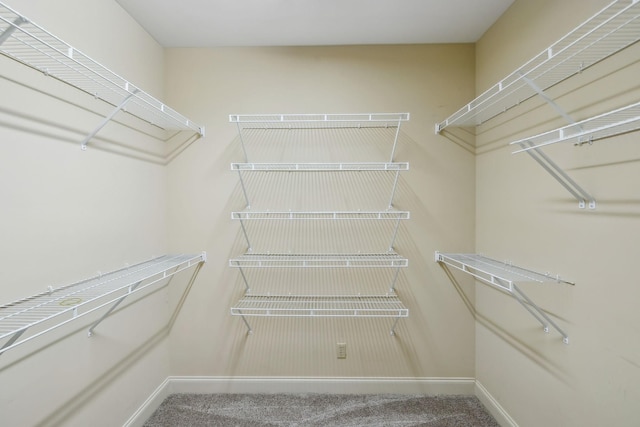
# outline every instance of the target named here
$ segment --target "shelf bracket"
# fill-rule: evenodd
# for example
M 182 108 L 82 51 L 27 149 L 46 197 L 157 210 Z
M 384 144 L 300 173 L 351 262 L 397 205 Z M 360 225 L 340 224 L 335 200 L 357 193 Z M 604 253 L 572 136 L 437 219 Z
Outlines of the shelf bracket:
M 394 138 L 392 149 L 390 156 L 390 162 L 393 162 L 394 156 L 395 158 L 395 153 L 397 145 L 402 120 L 401 117 L 398 121 L 398 122 Z
M 395 329 L 399 320 L 400 320 L 400 317 L 396 317 L 396 318 L 391 328 L 390 333 L 391 336 L 395 336 Z
M 393 208 L 393 199 L 394 199 L 397 186 L 399 178 L 399 174 L 400 170 L 398 169 L 396 172 L 389 202 L 388 206 L 388 210 Z
M 545 101 L 553 108 L 564 118 L 571 124 L 576 124 L 576 121 L 561 107 L 551 98 L 532 80 L 524 75 L 525 74 L 520 73 L 522 79 Z M 578 127 L 582 130 L 582 125 Z
M 397 282 L 397 279 L 399 275 L 400 270 L 400 266 L 398 266 L 394 274 L 394 276 L 392 280 L 390 288 L 390 292 L 395 293 L 395 286 Z
M 11 24 L 7 29 L 0 34 L 0 45 L 2 45 L 11 35 L 20 25 L 28 21 L 24 18 L 22 16 L 18 16 Z
M 120 298 L 97 320 L 89 327 L 88 332 L 89 337 L 93 336 L 93 330 L 107 317 L 116 309 L 118 305 L 138 287 L 143 281 L 139 281 L 129 287 L 128 293 Z
M 569 192 L 578 200 L 580 209 L 584 209 L 586 207 L 587 201 L 589 209 L 596 209 L 596 200 L 570 177 L 538 147 L 535 147 L 531 141 L 524 141 L 519 144 L 526 152 Z
M 394 250 L 394 246 L 395 242 L 398 232 L 401 220 L 400 216 L 399 216 L 396 222 L 396 224 L 394 228 L 394 232 L 389 246 L 388 252 L 393 252 Z
M 81 142 L 81 146 L 82 150 L 86 150 L 88 142 L 105 126 L 110 122 L 117 113 L 123 109 L 126 105 L 138 91 L 140 90 L 136 89 L 127 96 L 110 114 L 106 116 L 98 126 Z
M 241 130 L 239 119 L 236 122 L 237 128 L 240 141 L 244 156 L 245 162 L 245 164 L 249 162 L 247 153 L 242 133 L 242 128 Z
M 248 234 L 245 227 L 244 222 L 241 216 L 239 216 L 239 219 L 242 231 L 248 246 L 248 252 L 252 252 L 252 246 L 249 239 Z
M 239 267 L 239 271 L 244 282 L 245 286 L 245 293 L 251 292 L 250 291 L 250 287 L 247 279 L 243 269 L 240 265 Z
M 5 349 L 12 346 L 20 337 L 27 330 L 26 328 L 21 330 L 20 330 L 15 333 L 0 349 L 0 355 L 2 355 L 3 354 Z
M 250 335 L 253 333 L 253 329 L 251 327 L 249 323 L 245 317 L 239 309 L 238 312 L 245 325 L 247 328 L 247 334 Z
M 241 187 L 246 203 L 246 209 L 250 209 L 250 203 L 245 184 L 243 179 L 241 170 L 240 169 L 236 170 L 238 171 L 239 180 Z
M 563 342 L 568 345 L 569 341 L 569 338 L 565 332 L 542 310 L 521 290 L 514 284 L 513 287 L 514 292 L 512 293 L 517 300 L 533 315 L 541 322 L 544 327 L 544 331 L 548 333 L 549 330 L 548 325 L 551 325 L 563 338 Z M 541 316 L 545 320 L 542 321 L 537 315 Z M 523 302 L 521 298 L 524 300 Z M 545 321 L 548 323 L 543 322 Z

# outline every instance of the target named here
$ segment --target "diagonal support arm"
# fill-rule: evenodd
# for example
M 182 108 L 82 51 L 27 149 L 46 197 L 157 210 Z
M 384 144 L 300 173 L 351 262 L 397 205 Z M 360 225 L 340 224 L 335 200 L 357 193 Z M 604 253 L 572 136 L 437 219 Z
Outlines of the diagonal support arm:
M 100 124 L 82 141 L 81 146 L 82 150 L 86 150 L 88 142 L 110 121 L 111 121 L 116 114 L 123 109 L 126 105 L 131 99 L 139 91 L 136 89 L 125 98 L 110 114 L 106 116 Z

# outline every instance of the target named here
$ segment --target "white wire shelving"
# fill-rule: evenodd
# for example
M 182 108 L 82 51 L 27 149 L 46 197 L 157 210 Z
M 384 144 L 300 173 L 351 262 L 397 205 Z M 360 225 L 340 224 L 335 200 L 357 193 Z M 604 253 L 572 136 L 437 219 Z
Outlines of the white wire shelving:
M 476 98 L 443 121 L 435 125 L 437 134 L 449 126 L 475 126 L 481 124 L 537 94 L 546 97 L 543 91 L 568 78 L 583 71 L 590 66 L 640 40 L 640 3 L 636 0 L 615 0 L 589 19 Z
M 408 310 L 394 293 L 384 295 L 333 295 L 329 296 L 321 295 L 245 295 L 231 310 L 232 315 L 241 316 L 250 333 L 252 329 L 245 317 L 345 317 L 396 318 L 390 332 L 391 336 L 395 334 L 395 327 L 399 318 L 408 317 Z
M 396 269 L 389 287 L 389 292 L 395 293 L 395 287 L 400 269 L 408 266 L 408 259 L 394 252 L 387 253 L 353 254 L 267 254 L 247 253 L 229 260 L 229 266 L 238 268 L 245 284 L 246 292 L 250 292 L 251 288 L 244 269 L 249 268 L 368 268 L 381 268 Z
M 114 110 L 82 141 L 81 145 L 84 149 L 92 137 L 112 119 L 119 111 L 124 110 L 144 121 L 164 129 L 193 131 L 204 137 L 204 127 L 198 125 L 145 92 L 138 87 L 92 59 L 9 7 L 0 1 L 0 53 L 20 62 L 45 74 L 77 88 L 114 106 Z
M 0 354 L 19 345 L 38 337 L 90 313 L 105 309 L 104 314 L 89 327 L 88 334 L 92 335 L 94 330 L 126 297 L 167 280 L 173 275 L 206 262 L 206 252 L 198 255 L 183 254 L 175 255 L 166 255 L 107 273 L 72 284 L 55 288 L 50 286 L 47 291 L 0 306 Z
M 408 316 L 408 311 L 395 293 L 395 287 L 400 269 L 408 266 L 408 260 L 395 252 L 393 247 L 401 220 L 409 220 L 410 212 L 393 210 L 393 201 L 400 172 L 410 170 L 407 162 L 395 162 L 394 158 L 402 122 L 409 120 L 409 113 L 365 113 L 361 114 L 287 114 L 229 115 L 229 121 L 236 124 L 245 159 L 245 163 L 231 163 L 231 171 L 237 171 L 247 206 L 245 211 L 231 212 L 232 219 L 240 221 L 242 231 L 248 247 L 246 253 L 229 260 L 229 266 L 238 269 L 245 285 L 244 297 L 231 309 L 231 315 L 241 316 L 250 334 L 252 330 L 247 317 L 387 317 L 396 318 L 390 333 L 394 335 L 397 322 L 400 318 Z M 324 172 L 335 173 L 360 171 L 375 172 L 393 172 L 395 175 L 387 210 L 327 211 L 252 211 L 242 173 L 255 172 Z M 381 142 L 386 143 L 386 138 L 393 138 L 388 162 L 281 163 L 249 163 L 243 129 L 259 130 L 258 137 L 263 135 L 262 130 L 285 130 L 288 140 L 297 141 L 298 134 L 288 134 L 289 130 L 328 129 L 365 129 L 369 128 L 392 129 L 375 135 L 382 135 Z M 389 247 L 386 253 L 349 253 L 345 254 L 329 253 L 254 253 L 246 225 L 246 221 L 291 221 L 296 222 L 311 221 L 390 221 L 395 222 Z M 296 284 L 292 283 L 292 293 L 285 295 L 252 295 L 245 269 L 266 269 L 273 271 L 280 269 L 349 269 L 392 269 L 392 278 L 386 295 L 299 295 L 295 290 Z M 272 140 L 279 139 L 282 135 L 278 134 Z
M 243 130 L 248 129 L 316 129 L 349 128 L 356 129 L 379 128 L 395 128 L 389 163 L 393 163 L 402 122 L 410 120 L 410 113 L 369 113 L 347 114 L 322 114 L 285 114 L 229 115 L 229 121 L 236 124 L 241 145 L 245 158 L 245 162 L 249 162 Z
M 549 326 L 553 327 L 562 337 L 565 344 L 569 344 L 569 337 L 555 322 L 522 291 L 517 284 L 529 282 L 542 283 L 554 282 L 574 285 L 576 284 L 562 279 L 558 276 L 537 272 L 516 266 L 510 263 L 498 261 L 478 254 L 448 253 L 435 252 L 435 261 L 462 271 L 485 283 L 490 285 L 510 295 L 515 299 L 532 315 L 541 323 L 545 332 L 549 332 Z
M 380 172 L 395 172 L 395 176 L 393 182 L 390 192 L 389 202 L 387 208 L 392 209 L 400 172 L 409 170 L 409 163 L 405 162 L 364 162 L 362 163 L 231 163 L 231 170 L 237 171 L 241 187 L 246 203 L 247 209 L 251 208 L 251 203 L 243 175 L 243 172 L 361 172 L 365 171 Z
M 595 209 L 596 201 L 594 197 L 577 183 L 544 153 L 540 148 L 553 144 L 564 142 L 572 142 L 574 146 L 581 146 L 585 144 L 591 144 L 597 140 L 639 130 L 640 126 L 640 102 L 639 102 L 599 115 L 549 131 L 530 137 L 511 142 L 512 145 L 520 146 L 514 153 L 526 152 L 536 161 L 570 193 L 578 200 L 580 209 L 588 205 L 589 209 Z

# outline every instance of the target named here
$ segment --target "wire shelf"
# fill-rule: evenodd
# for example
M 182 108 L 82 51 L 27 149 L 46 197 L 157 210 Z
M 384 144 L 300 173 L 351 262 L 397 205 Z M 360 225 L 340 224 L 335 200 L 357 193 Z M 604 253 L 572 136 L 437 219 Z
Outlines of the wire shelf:
M 635 131 L 640 129 L 640 102 L 622 108 L 583 120 L 574 124 L 569 125 L 534 136 L 511 142 L 512 145 L 521 145 L 525 144 L 525 148 L 513 152 L 515 153 L 522 152 L 561 142 L 573 142 L 574 145 L 582 145 L 600 139 L 625 133 Z
M 569 339 L 566 333 L 518 287 L 517 283 L 528 282 L 544 283 L 549 281 L 574 285 L 574 283 L 563 280 L 558 276 L 553 276 L 547 273 L 541 273 L 515 266 L 506 262 L 502 262 L 476 254 L 446 253 L 435 252 L 435 261 L 457 269 L 466 273 L 483 282 L 509 294 L 513 297 L 532 315 L 543 325 L 545 333 L 549 331 L 549 326 L 551 326 L 562 335 L 564 343 L 568 344 Z
M 0 306 L 0 342 L 4 342 L 0 350 L 0 354 L 10 349 L 85 315 L 107 306 L 113 304 L 103 317 L 91 326 L 90 332 L 127 296 L 145 289 L 178 273 L 206 261 L 206 253 L 198 255 L 167 255 L 104 274 L 72 284 L 56 288 L 50 288 L 45 292 Z M 23 336 L 28 330 L 31 335 Z
M 436 125 L 436 132 L 440 132 L 448 126 L 473 126 L 478 125 L 515 106 L 538 93 L 536 89 L 545 90 L 554 85 L 634 43 L 640 39 L 640 3 L 636 0 L 616 0 L 568 34 L 446 119 Z
M 288 172 L 299 171 L 326 171 L 330 172 L 349 171 L 405 171 L 409 170 L 409 163 L 405 162 L 367 162 L 362 163 L 231 163 L 231 170 L 242 171 L 284 171 Z
M 408 310 L 396 295 L 359 296 L 303 296 L 281 295 L 245 295 L 231 310 L 231 315 L 250 316 L 281 317 L 373 317 L 377 318 L 388 317 L 398 318 L 403 317 L 408 317 Z
M 203 135 L 204 129 L 126 80 L 63 41 L 4 4 L 0 2 L 0 53 L 18 61 L 45 74 L 77 88 L 114 106 L 118 106 L 126 102 L 126 111 L 143 120 L 164 129 L 190 130 Z
M 326 114 L 275 114 L 241 115 L 229 115 L 229 121 L 236 124 L 241 128 L 249 128 L 253 127 L 266 128 L 296 128 L 300 129 L 311 128 L 352 127 L 399 127 L 401 122 L 408 121 L 410 117 L 410 113 L 369 113 L 347 114 Z
M 347 255 L 337 254 L 244 254 L 236 258 L 229 260 L 229 266 L 241 268 L 303 268 L 307 267 L 316 268 L 395 268 L 408 266 L 408 259 L 395 253 L 384 253 L 380 254 L 351 254 Z
M 338 220 L 406 220 L 410 218 L 410 213 L 407 211 L 319 211 L 315 212 L 303 211 L 299 212 L 285 211 L 242 211 L 238 212 L 232 212 L 231 218 L 241 220 Z

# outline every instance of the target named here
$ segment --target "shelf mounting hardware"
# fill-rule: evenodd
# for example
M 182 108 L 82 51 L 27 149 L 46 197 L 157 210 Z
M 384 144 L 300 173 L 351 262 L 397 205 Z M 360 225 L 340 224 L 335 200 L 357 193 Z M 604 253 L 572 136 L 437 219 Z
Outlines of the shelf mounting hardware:
M 111 113 L 107 115 L 99 125 L 88 135 L 85 138 L 81 143 L 81 149 L 86 151 L 88 142 L 105 126 L 113 119 L 117 113 L 125 108 L 127 104 L 131 99 L 139 91 L 136 89 L 128 95 Z

